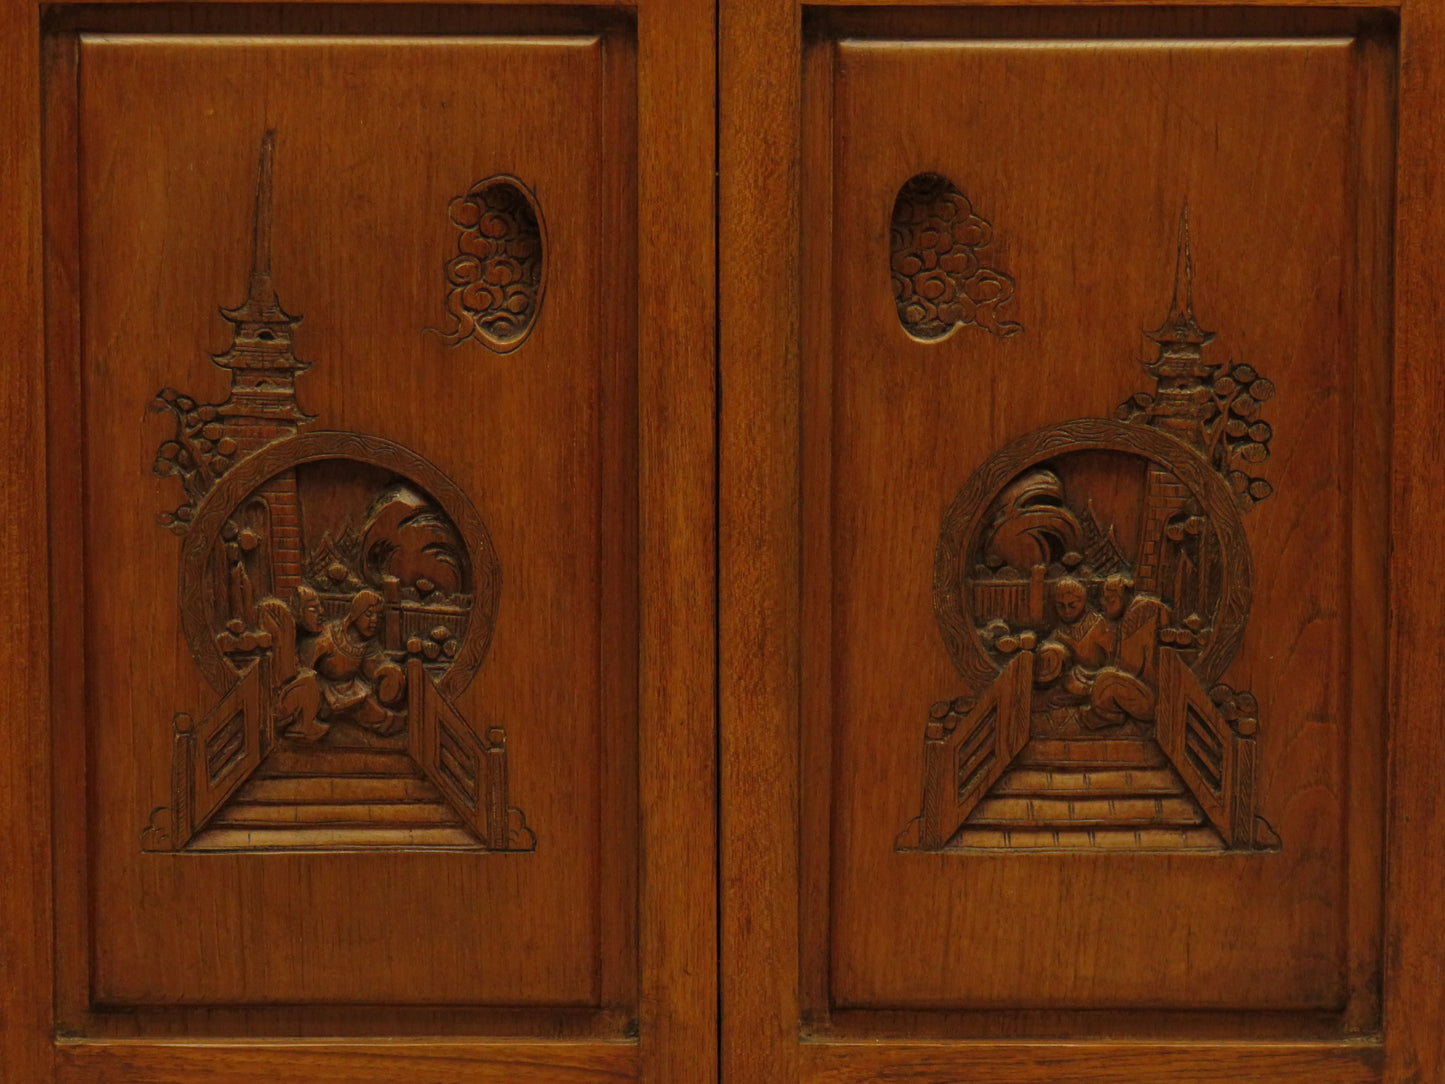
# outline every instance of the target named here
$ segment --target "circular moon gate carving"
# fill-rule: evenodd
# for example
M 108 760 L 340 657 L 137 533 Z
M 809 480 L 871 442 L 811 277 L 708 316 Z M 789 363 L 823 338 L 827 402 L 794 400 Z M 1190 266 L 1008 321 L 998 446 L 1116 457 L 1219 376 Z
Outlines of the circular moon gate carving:
M 1208 532 L 1217 548 L 1217 581 L 1208 587 L 1209 612 L 1200 615 L 1213 624 L 1207 641 L 1189 665 L 1205 685 L 1219 681 L 1242 642 L 1251 598 L 1251 571 L 1247 541 L 1234 496 L 1227 483 L 1191 446 L 1146 425 L 1099 419 L 1081 419 L 1043 428 L 1014 441 L 987 460 L 960 490 L 944 517 L 936 550 L 933 601 L 938 628 L 956 669 L 972 689 L 980 692 L 1000 674 L 1004 664 L 991 652 L 978 631 L 986 616 L 976 613 L 971 589 L 987 532 L 996 524 L 1001 497 L 1034 470 L 1053 464 L 1066 466 L 1071 458 L 1091 453 L 1110 453 L 1134 461 L 1146 476 L 1153 467 L 1161 484 L 1174 487 L 1173 506 L 1195 509 L 1190 528 Z M 1032 512 L 1044 512 L 1056 503 L 1061 510 L 1054 518 L 1077 519 L 1062 502 L 1062 487 Z M 1042 488 L 1058 487 L 1058 478 L 1039 470 Z M 1141 563 L 1138 555 L 1120 555 L 1131 568 Z M 1058 562 L 1050 562 L 1052 580 L 1060 577 Z M 1022 591 L 1026 582 L 1021 574 L 1015 582 Z M 1112 529 L 1106 529 L 1109 546 L 1113 546 Z M 1046 525 L 1035 535 L 1051 533 Z M 1092 505 L 1086 514 L 1093 524 Z
M 304 432 L 271 444 L 243 460 L 220 478 L 197 508 L 181 550 L 179 584 L 182 630 L 197 663 L 211 686 L 224 695 L 235 683 L 238 672 L 221 649 L 215 625 L 215 554 L 228 544 L 222 533 L 233 532 L 239 516 L 264 488 L 311 465 L 335 464 L 390 479 L 420 517 L 421 537 L 413 539 L 419 551 L 444 551 L 451 548 L 435 538 L 453 531 L 461 552 L 449 558 L 445 552 L 427 552 L 426 558 L 456 578 L 450 586 L 469 598 L 465 632 L 447 658 L 438 657 L 445 670 L 437 680 L 439 691 L 453 699 L 468 686 L 487 653 L 494 628 L 501 581 L 500 564 L 482 518 L 462 491 L 440 470 L 412 450 L 382 438 L 346 432 Z M 368 576 L 364 551 L 349 566 L 339 561 L 331 567 L 336 578 L 356 589 L 378 586 Z M 425 580 L 417 580 L 423 590 L 444 589 Z M 352 537 L 352 548 L 360 551 L 365 536 Z

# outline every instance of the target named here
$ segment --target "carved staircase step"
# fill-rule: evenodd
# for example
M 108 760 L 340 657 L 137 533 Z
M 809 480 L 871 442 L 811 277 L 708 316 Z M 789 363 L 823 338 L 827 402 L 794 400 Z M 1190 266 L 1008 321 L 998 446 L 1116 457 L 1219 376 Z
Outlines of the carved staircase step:
M 1168 768 L 1081 768 L 1072 766 L 1065 768 L 1020 768 L 1009 772 L 997 784 L 994 793 L 1000 796 L 1019 796 L 1026 795 L 1051 796 L 1080 794 L 1095 797 L 1118 797 L 1138 795 L 1184 795 L 1186 789 L 1181 779 Z
M 255 850 L 271 849 L 328 851 L 384 848 L 445 847 L 476 850 L 479 842 L 465 829 L 458 826 L 427 826 L 373 827 L 341 826 L 209 827 L 194 838 L 188 849 L 204 851 Z
M 394 802 L 275 804 L 234 801 L 216 815 L 210 824 L 215 827 L 254 825 L 304 824 L 309 825 L 460 825 L 461 821 L 444 801 L 413 802 Z
M 273 750 L 258 769 L 257 776 L 380 776 L 422 778 L 422 772 L 406 752 L 388 750 L 338 748 L 322 746 L 311 747 L 283 744 Z
M 1219 835 L 1210 827 L 1170 828 L 1098 828 L 1092 829 L 994 828 L 965 825 L 948 843 L 946 850 L 984 849 L 989 850 L 1086 851 L 1223 851 L 1225 847 Z
M 1005 827 L 1016 826 L 1071 828 L 1078 826 L 1122 827 L 1127 826 L 1164 826 L 1184 828 L 1204 823 L 1203 814 L 1192 800 L 1182 797 L 1163 797 L 1078 798 L 990 797 L 982 801 L 967 822 L 968 827 L 983 826 Z
M 1052 766 L 1073 767 L 1092 765 L 1103 767 L 1162 767 L 1169 763 L 1161 747 L 1153 739 L 1033 739 L 1026 745 L 1015 762 L 1017 766 L 1048 767 Z
M 252 778 L 237 792 L 235 800 L 246 802 L 351 802 L 436 800 L 438 796 L 431 782 L 416 776 L 390 776 L 384 777 L 340 775 Z

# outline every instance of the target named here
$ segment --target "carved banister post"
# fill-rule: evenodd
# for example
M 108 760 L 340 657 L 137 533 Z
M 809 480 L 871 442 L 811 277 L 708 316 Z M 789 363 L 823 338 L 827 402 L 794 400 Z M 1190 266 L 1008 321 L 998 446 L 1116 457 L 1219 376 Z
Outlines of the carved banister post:
M 383 575 L 382 580 L 382 591 L 385 608 L 384 628 L 383 633 L 386 648 L 390 651 L 400 653 L 403 649 L 403 637 L 401 623 L 401 586 L 400 579 L 393 575 Z
M 258 660 L 259 676 L 259 751 L 261 757 L 265 757 L 277 740 L 277 723 L 276 714 L 278 698 L 278 691 L 273 684 L 275 669 L 275 650 L 267 650 Z
M 487 826 L 488 846 L 494 850 L 510 850 L 509 800 L 508 795 L 507 756 L 504 731 L 500 728 L 491 728 L 487 734 L 486 765 L 487 778 L 486 782 Z
M 1256 748 L 1257 718 L 1251 716 L 1238 719 L 1232 725 L 1235 746 L 1234 769 L 1234 791 L 1231 808 L 1231 844 L 1236 847 L 1250 848 L 1254 843 Z
M 923 757 L 923 799 L 918 831 L 918 843 L 921 850 L 936 850 L 942 846 L 941 829 L 943 806 L 949 761 L 947 745 L 948 730 L 944 722 L 951 708 L 950 701 L 941 701 L 932 706 L 926 730 Z
M 1029 580 L 1027 610 L 1027 620 L 1030 628 L 1038 628 L 1044 623 L 1047 600 L 1046 566 L 1041 563 L 1032 567 Z
M 195 830 L 194 772 L 195 740 L 192 732 L 194 719 L 188 713 L 178 713 L 173 717 L 172 802 L 174 816 L 171 834 L 171 849 L 180 851 L 189 841 Z
M 1032 720 L 1031 715 L 1036 638 L 1032 631 L 1021 635 L 1021 650 L 1016 654 L 1005 672 L 1010 682 L 1006 695 L 1000 699 L 1001 724 L 999 738 L 1000 760 L 1009 762 L 1022 751 L 1030 738 Z

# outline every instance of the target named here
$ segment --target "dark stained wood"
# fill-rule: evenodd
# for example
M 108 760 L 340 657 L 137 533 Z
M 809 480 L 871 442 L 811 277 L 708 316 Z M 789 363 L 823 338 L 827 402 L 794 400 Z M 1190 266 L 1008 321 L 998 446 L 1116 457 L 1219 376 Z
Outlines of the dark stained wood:
M 207 1080 L 230 1084 L 261 1084 L 279 1079 L 302 1079 L 333 1084 L 387 1084 L 398 1079 L 399 1066 L 407 1081 L 419 1084 L 452 1084 L 460 1078 L 490 1084 L 588 1084 L 637 1079 L 638 1047 L 626 1043 L 426 1044 L 391 1043 L 381 1046 L 291 1044 L 226 1048 L 198 1043 L 173 1045 L 80 1043 L 66 1042 L 57 1046 L 56 1084 L 73 1084 L 101 1080 L 143 1080 L 150 1084 L 199 1084 Z
M 1350 183 L 1359 194 L 1356 252 L 1360 265 L 1357 288 L 1359 354 L 1358 385 L 1363 399 L 1376 405 L 1356 418 L 1353 439 L 1359 462 L 1390 462 L 1392 471 L 1392 493 L 1386 503 L 1386 514 L 1393 501 L 1393 480 L 1401 469 L 1400 458 L 1392 444 L 1392 371 L 1398 364 L 1393 323 L 1395 245 L 1369 244 L 1367 237 L 1394 237 L 1396 206 L 1391 170 L 1398 168 L 1405 151 L 1396 144 L 1394 154 L 1357 154 Z M 1350 687 L 1348 710 L 1356 717 L 1367 717 L 1382 701 L 1388 705 L 1383 725 L 1389 721 L 1389 670 L 1390 558 L 1394 532 L 1379 532 L 1366 516 L 1356 516 L 1351 524 L 1349 576 L 1353 592 L 1348 604 L 1360 634 L 1350 643 L 1350 656 L 1360 660 Z M 1382 1012 L 1381 962 L 1386 901 L 1392 892 L 1385 872 L 1385 848 L 1349 847 L 1348 856 L 1349 893 L 1347 979 L 1350 996 L 1341 1022 L 1350 1031 L 1373 1029 Z M 1356 92 L 1360 126 L 1354 137 L 1361 147 L 1393 146 L 1401 100 L 1396 66 L 1373 54 L 1396 48 L 1379 34 L 1362 38 Z M 1350 780 L 1354 794 L 1344 832 L 1353 840 L 1379 836 L 1390 793 L 1386 786 L 1386 755 L 1397 739 L 1387 730 L 1386 750 L 1368 728 L 1351 729 L 1346 759 L 1360 767 Z M 1361 507 L 1379 480 L 1357 466 L 1351 477 L 1351 502 Z M 1384 898 L 1371 886 L 1385 885 Z
M 9 331 L 0 358 L 0 387 L 15 409 L 3 429 L 0 485 L 9 506 L 0 533 L 9 556 L 0 570 L 0 620 L 8 631 L 3 651 L 12 683 L 0 716 L 0 737 L 9 753 L 0 769 L 0 829 L 5 840 L 5 876 L 0 881 L 0 969 L 7 977 L 0 994 L 0 1065 L 15 1080 L 47 1080 L 50 1074 L 53 1015 L 50 765 L 48 662 L 49 582 L 43 573 L 47 551 L 44 392 L 44 358 L 41 152 L 38 138 L 41 103 L 41 51 L 35 6 L 17 3 L 0 6 L 0 35 L 6 60 L 0 86 L 0 246 L 7 255 L 0 273 L 0 312 Z
M 1185 1084 L 1229 1084 L 1244 1080 L 1270 1081 L 1274 1084 L 1364 1084 L 1380 1080 L 1381 1053 L 1377 1045 L 1305 1043 L 1200 1045 L 1100 1042 L 961 1047 L 957 1045 L 917 1043 L 804 1045 L 805 1080 L 819 1084 L 849 1084 L 894 1076 L 923 1084 L 948 1084 L 959 1079 L 960 1065 L 979 1078 L 1033 1084 L 1053 1084 L 1062 1079 L 1128 1084 L 1146 1080 Z

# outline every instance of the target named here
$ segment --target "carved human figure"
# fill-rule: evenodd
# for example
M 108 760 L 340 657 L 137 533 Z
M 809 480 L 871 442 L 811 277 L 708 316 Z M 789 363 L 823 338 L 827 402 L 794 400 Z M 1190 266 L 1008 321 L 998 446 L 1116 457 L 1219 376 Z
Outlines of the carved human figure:
M 1147 594 L 1132 597 L 1134 582 L 1126 575 L 1114 574 L 1105 579 L 1101 591 L 1104 619 L 1110 626 L 1113 640 L 1107 665 L 1094 674 L 1082 678 L 1089 683 L 1090 709 L 1085 721 L 1099 728 L 1121 725 L 1131 719 L 1146 721 L 1154 719 L 1156 703 L 1155 682 L 1158 628 L 1167 621 L 1167 609 L 1161 601 Z
M 1087 593 L 1082 583 L 1072 577 L 1065 576 L 1054 584 L 1053 599 L 1057 623 L 1049 636 L 1039 648 L 1035 672 L 1036 681 L 1042 685 L 1051 683 L 1061 677 L 1070 664 L 1091 668 L 1101 667 L 1108 662 L 1114 640 L 1112 624 L 1098 613 L 1088 609 Z
M 1149 594 L 1134 594 L 1134 581 L 1124 573 L 1107 577 L 1102 586 L 1101 595 L 1105 617 L 1117 623 L 1115 644 L 1111 654 L 1111 666 L 1137 677 L 1152 688 L 1156 683 L 1159 629 L 1170 622 L 1169 607 L 1161 599 Z
M 324 614 L 318 593 L 312 588 L 304 584 L 298 587 L 289 606 L 277 598 L 265 598 L 257 605 L 258 623 L 262 630 L 267 633 L 273 646 L 272 669 L 272 682 L 284 698 L 290 684 L 294 682 L 300 669 L 300 656 L 302 635 L 313 636 L 321 632 Z
M 1053 591 L 1058 624 L 1039 649 L 1035 674 L 1039 685 L 1056 685 L 1061 699 L 1090 705 L 1083 723 L 1095 729 L 1119 726 L 1132 719 L 1146 721 L 1154 718 L 1156 698 L 1153 683 L 1157 630 L 1167 618 L 1167 610 L 1159 599 L 1143 595 L 1131 599 L 1133 583 L 1126 575 L 1118 574 L 1107 577 L 1101 589 L 1102 614 L 1089 610 L 1084 585 L 1069 576 L 1058 580 Z
M 387 657 L 377 637 L 382 613 L 382 597 L 375 592 L 363 589 L 354 597 L 346 617 L 325 625 L 302 651 L 303 665 L 293 682 L 283 691 L 278 714 L 298 716 L 289 733 L 314 741 L 326 735 L 334 722 L 344 718 L 384 735 L 394 734 L 404 725 L 404 715 L 394 709 L 405 693 L 405 680 L 401 668 Z M 299 617 L 302 627 L 319 616 L 319 598 L 313 610 L 303 600 Z
M 302 584 L 297 589 L 294 603 L 298 625 L 307 633 L 311 635 L 319 634 L 322 630 L 324 619 L 324 610 L 318 592 L 308 585 Z

